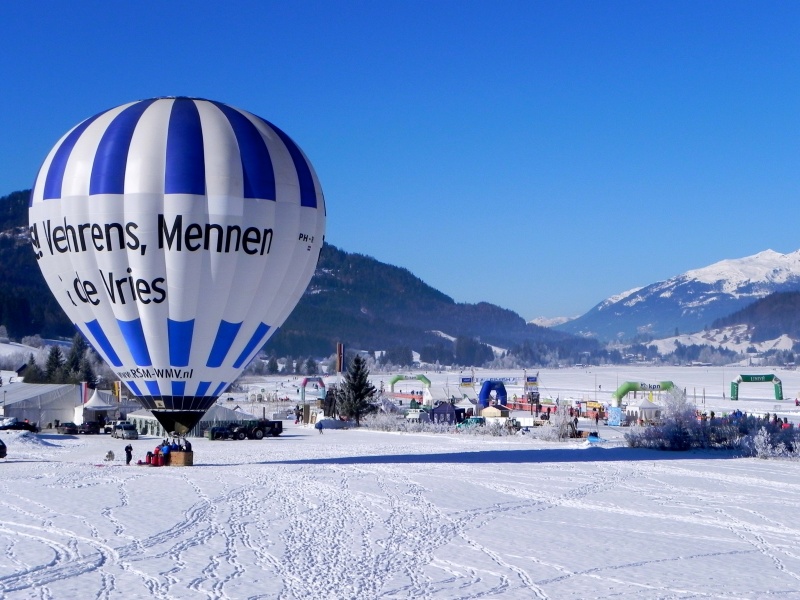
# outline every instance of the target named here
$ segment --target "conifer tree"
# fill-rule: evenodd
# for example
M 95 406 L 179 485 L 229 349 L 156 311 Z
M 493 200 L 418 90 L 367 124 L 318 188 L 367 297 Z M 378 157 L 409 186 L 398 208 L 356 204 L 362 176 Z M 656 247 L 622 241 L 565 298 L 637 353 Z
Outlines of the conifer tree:
M 78 373 L 79 382 L 86 382 L 89 389 L 95 389 L 97 386 L 97 377 L 94 371 L 94 369 L 90 361 L 85 356 L 81 361 L 79 366 Z
M 72 345 L 69 352 L 67 354 L 65 365 L 65 370 L 69 372 L 73 372 L 77 374 L 80 370 L 81 366 L 81 362 L 84 358 L 86 351 L 89 347 L 85 339 L 80 333 L 76 333 L 72 340 Z
M 46 379 L 45 374 L 36 362 L 33 354 L 30 354 L 26 367 L 23 373 L 24 381 L 26 383 L 45 383 Z
M 360 426 L 360 418 L 376 409 L 372 402 L 377 390 L 369 381 L 369 371 L 366 365 L 366 361 L 360 356 L 356 355 L 350 364 L 344 376 L 342 384 L 338 391 L 337 405 L 340 413 L 355 418 L 356 426 Z
M 62 367 L 64 363 L 63 353 L 59 347 L 54 345 L 50 349 L 46 363 L 45 370 L 45 374 L 49 383 L 60 383 L 63 375 L 63 371 Z
M 309 357 L 306 362 L 304 366 L 305 374 L 310 375 L 318 375 L 318 367 L 316 361 L 311 357 Z

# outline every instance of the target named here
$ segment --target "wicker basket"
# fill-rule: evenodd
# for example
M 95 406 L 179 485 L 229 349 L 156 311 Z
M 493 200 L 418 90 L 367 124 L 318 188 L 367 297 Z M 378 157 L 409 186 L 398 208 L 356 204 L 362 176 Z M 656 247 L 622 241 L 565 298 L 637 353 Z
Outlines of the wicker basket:
M 168 466 L 193 466 L 193 451 L 174 451 L 169 453 L 169 459 Z

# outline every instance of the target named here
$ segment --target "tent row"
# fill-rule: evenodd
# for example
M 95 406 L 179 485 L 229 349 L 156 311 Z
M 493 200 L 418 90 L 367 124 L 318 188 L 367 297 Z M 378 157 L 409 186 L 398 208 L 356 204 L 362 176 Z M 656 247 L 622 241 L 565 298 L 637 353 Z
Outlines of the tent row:
M 85 395 L 87 391 L 84 386 L 71 384 L 28 384 L 20 382 L 14 382 L 2 386 L 2 416 L 6 418 L 15 418 L 19 421 L 27 421 L 35 424 L 42 429 L 52 429 L 61 423 L 72 422 L 77 424 L 100 419 L 111 420 L 125 416 L 128 411 L 137 409 L 139 404 L 118 403 L 111 392 L 94 390 L 91 397 L 84 403 Z

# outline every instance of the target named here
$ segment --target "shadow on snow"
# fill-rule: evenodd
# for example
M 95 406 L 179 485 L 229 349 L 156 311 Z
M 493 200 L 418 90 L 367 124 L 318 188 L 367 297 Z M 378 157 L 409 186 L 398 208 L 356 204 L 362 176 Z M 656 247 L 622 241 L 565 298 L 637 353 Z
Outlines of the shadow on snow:
M 325 458 L 315 458 L 279 461 L 266 461 L 261 464 L 336 465 L 359 464 L 456 464 L 460 465 L 483 464 L 526 464 L 592 462 L 617 462 L 728 459 L 739 457 L 735 452 L 727 450 L 664 451 L 647 449 L 620 447 L 613 448 L 590 447 L 574 449 L 544 449 L 492 450 L 445 453 L 348 456 Z

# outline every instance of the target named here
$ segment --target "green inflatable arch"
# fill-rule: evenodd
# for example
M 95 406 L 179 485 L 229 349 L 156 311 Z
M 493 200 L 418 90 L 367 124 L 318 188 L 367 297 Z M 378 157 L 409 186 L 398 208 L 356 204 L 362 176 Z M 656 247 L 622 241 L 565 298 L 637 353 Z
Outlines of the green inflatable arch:
M 746 382 L 772 382 L 774 385 L 775 400 L 783 400 L 782 383 L 778 377 L 773 374 L 767 374 L 765 375 L 740 375 L 735 381 L 731 382 L 731 400 L 738 400 L 739 384 Z
M 431 381 L 427 377 L 423 375 L 409 376 L 401 375 L 397 375 L 389 381 L 390 388 L 390 392 L 394 394 L 394 388 L 395 384 L 399 381 L 408 380 L 418 380 L 422 382 L 428 389 L 431 385 Z
M 665 381 L 655 384 L 650 384 L 642 382 L 624 382 L 612 395 L 614 399 L 614 405 L 618 407 L 622 398 L 630 392 L 643 391 L 663 391 L 671 389 L 674 387 L 674 383 L 670 381 Z

